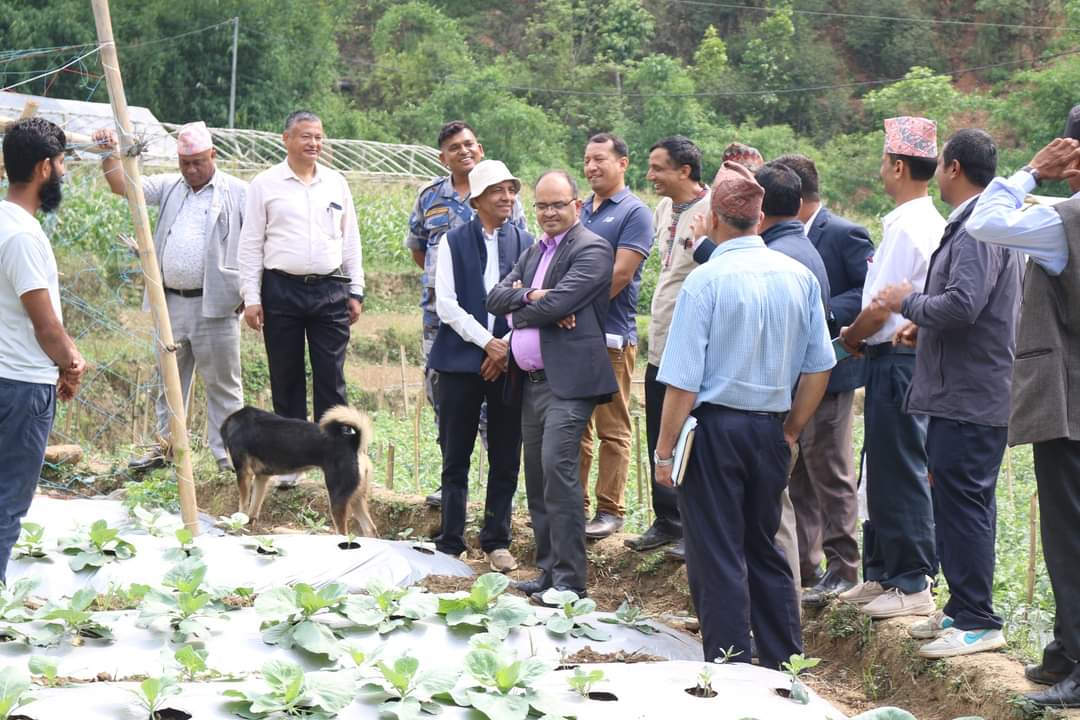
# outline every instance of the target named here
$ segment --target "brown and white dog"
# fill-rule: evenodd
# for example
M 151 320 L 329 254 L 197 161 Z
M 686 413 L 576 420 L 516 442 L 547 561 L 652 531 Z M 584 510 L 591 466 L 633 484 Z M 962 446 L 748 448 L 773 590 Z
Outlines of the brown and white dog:
M 368 498 L 373 470 L 367 451 L 372 435 L 371 423 L 366 415 L 348 406 L 338 405 L 326 411 L 318 424 L 284 417 L 248 406 L 230 415 L 223 423 L 221 433 L 236 472 L 239 489 L 239 510 L 254 519 L 258 518 L 271 476 L 297 472 L 316 467 L 322 470 L 329 495 L 332 520 L 338 533 L 347 535 L 350 516 L 356 519 L 361 536 L 378 537 L 368 509 Z

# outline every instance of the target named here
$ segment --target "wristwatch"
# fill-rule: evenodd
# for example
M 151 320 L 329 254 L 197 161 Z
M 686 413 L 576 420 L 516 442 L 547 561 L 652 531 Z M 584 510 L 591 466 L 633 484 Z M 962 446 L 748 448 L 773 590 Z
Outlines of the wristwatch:
M 1030 174 L 1034 180 L 1036 187 L 1041 186 L 1042 182 L 1042 178 L 1040 173 L 1034 168 L 1030 165 L 1026 165 L 1020 169 Z
M 364 295 L 356 293 L 350 293 L 349 297 L 356 300 L 362 304 L 364 301 Z
M 654 464 L 658 467 L 672 466 L 674 463 L 674 455 L 668 458 L 664 459 L 661 458 L 657 450 L 654 450 L 653 461 L 654 459 Z

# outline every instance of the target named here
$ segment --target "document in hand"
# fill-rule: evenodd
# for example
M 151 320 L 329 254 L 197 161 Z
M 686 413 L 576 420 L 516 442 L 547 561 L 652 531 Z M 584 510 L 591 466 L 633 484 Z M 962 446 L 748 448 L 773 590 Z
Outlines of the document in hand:
M 673 483 L 677 488 L 683 481 L 693 443 L 698 422 L 694 416 L 690 415 L 683 424 L 673 454 L 673 466 L 672 479 Z

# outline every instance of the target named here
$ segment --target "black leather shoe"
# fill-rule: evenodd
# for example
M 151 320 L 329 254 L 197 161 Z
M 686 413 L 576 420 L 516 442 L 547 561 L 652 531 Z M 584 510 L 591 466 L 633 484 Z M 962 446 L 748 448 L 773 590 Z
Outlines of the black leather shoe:
M 819 566 L 811 576 L 801 578 L 801 586 L 804 588 L 812 588 L 819 584 L 826 576 L 826 570 Z
M 817 608 L 824 607 L 837 595 L 854 587 L 855 583 L 837 576 L 830 572 L 826 572 L 823 578 L 813 587 L 803 592 L 801 602 L 804 607 Z
M 518 581 L 510 583 L 512 588 L 528 596 L 538 593 L 542 593 L 552 586 L 549 579 L 542 574 L 530 580 Z
M 1037 706 L 1049 708 L 1080 708 L 1080 669 L 1073 671 L 1068 677 L 1043 691 L 1025 694 L 1025 698 Z
M 685 539 L 680 539 L 672 546 L 665 550 L 664 555 L 666 558 L 680 562 L 685 563 Z
M 624 540 L 624 545 L 630 549 L 639 552 L 649 551 L 677 541 L 681 539 L 681 534 L 670 531 L 667 526 L 655 521 L 642 535 Z
M 621 529 L 623 525 L 623 519 L 610 513 L 598 512 L 591 522 L 586 523 L 585 530 L 586 537 L 590 539 L 601 539 L 607 537 Z
M 533 603 L 544 607 L 555 608 L 561 607 L 561 605 L 544 601 L 543 596 L 546 590 L 530 594 L 530 599 Z M 547 589 L 554 589 L 558 591 L 570 591 L 576 594 L 580 598 L 586 598 L 588 593 L 584 590 L 580 590 L 558 586 L 554 586 Z
M 1070 676 L 1071 672 L 1062 672 L 1046 669 L 1042 663 L 1038 664 L 1030 664 L 1025 666 L 1024 673 L 1025 677 L 1030 681 L 1038 684 L 1052 686 L 1066 679 Z
M 425 504 L 430 507 L 437 508 L 441 508 L 442 504 L 442 489 L 441 487 L 429 495 L 425 499 Z
M 164 467 L 167 461 L 160 449 L 155 449 L 140 457 L 131 459 L 128 464 L 129 470 L 144 471 Z

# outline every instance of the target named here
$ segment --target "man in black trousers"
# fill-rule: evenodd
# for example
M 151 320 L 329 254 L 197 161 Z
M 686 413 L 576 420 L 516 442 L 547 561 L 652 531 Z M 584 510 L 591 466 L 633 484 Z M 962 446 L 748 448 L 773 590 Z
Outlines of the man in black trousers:
M 487 310 L 496 315 L 512 314 L 511 378 L 522 398 L 522 429 L 527 497 L 536 543 L 536 564 L 542 573 L 534 579 L 515 585 L 543 605 L 542 592 L 552 587 L 585 596 L 587 577 L 583 488 L 579 473 L 581 438 L 597 403 L 609 401 L 618 388 L 603 336 L 615 254 L 610 243 L 585 228 L 578 220 L 581 204 L 573 178 L 563 171 L 550 171 L 541 176 L 534 191 L 537 220 L 544 232 L 539 241 L 524 253 L 513 270 L 488 295 Z
M 264 332 L 274 411 L 285 418 L 308 419 L 305 372 L 305 340 L 311 362 L 315 422 L 331 407 L 347 403 L 344 364 L 351 324 L 356 323 L 362 308 L 364 284 L 360 239 L 351 192 L 343 174 L 318 163 L 323 143 L 322 122 L 313 112 L 296 111 L 286 119 L 283 141 L 287 151 L 287 160 L 257 175 L 250 184 L 238 252 L 246 322 L 252 329 Z M 296 485 L 296 475 L 278 476 L 278 488 Z
M 489 424 L 487 449 L 489 464 L 484 520 L 479 541 L 493 572 L 508 572 L 518 567 L 509 550 L 512 502 L 517 483 L 521 445 L 521 409 L 508 402 L 505 395 L 509 326 L 504 315 L 490 315 L 485 308 L 487 294 L 513 267 L 522 253 L 534 242 L 532 236 L 511 221 L 521 183 L 499 160 L 482 160 L 469 172 L 469 201 L 476 213 L 471 221 L 446 233 L 438 258 L 435 284 L 436 309 L 440 322 L 428 359 L 430 369 L 438 372 L 439 435 L 442 447 L 442 528 L 435 545 L 443 553 L 463 556 L 468 494 L 468 474 L 480 420 L 481 404 L 487 402 Z

